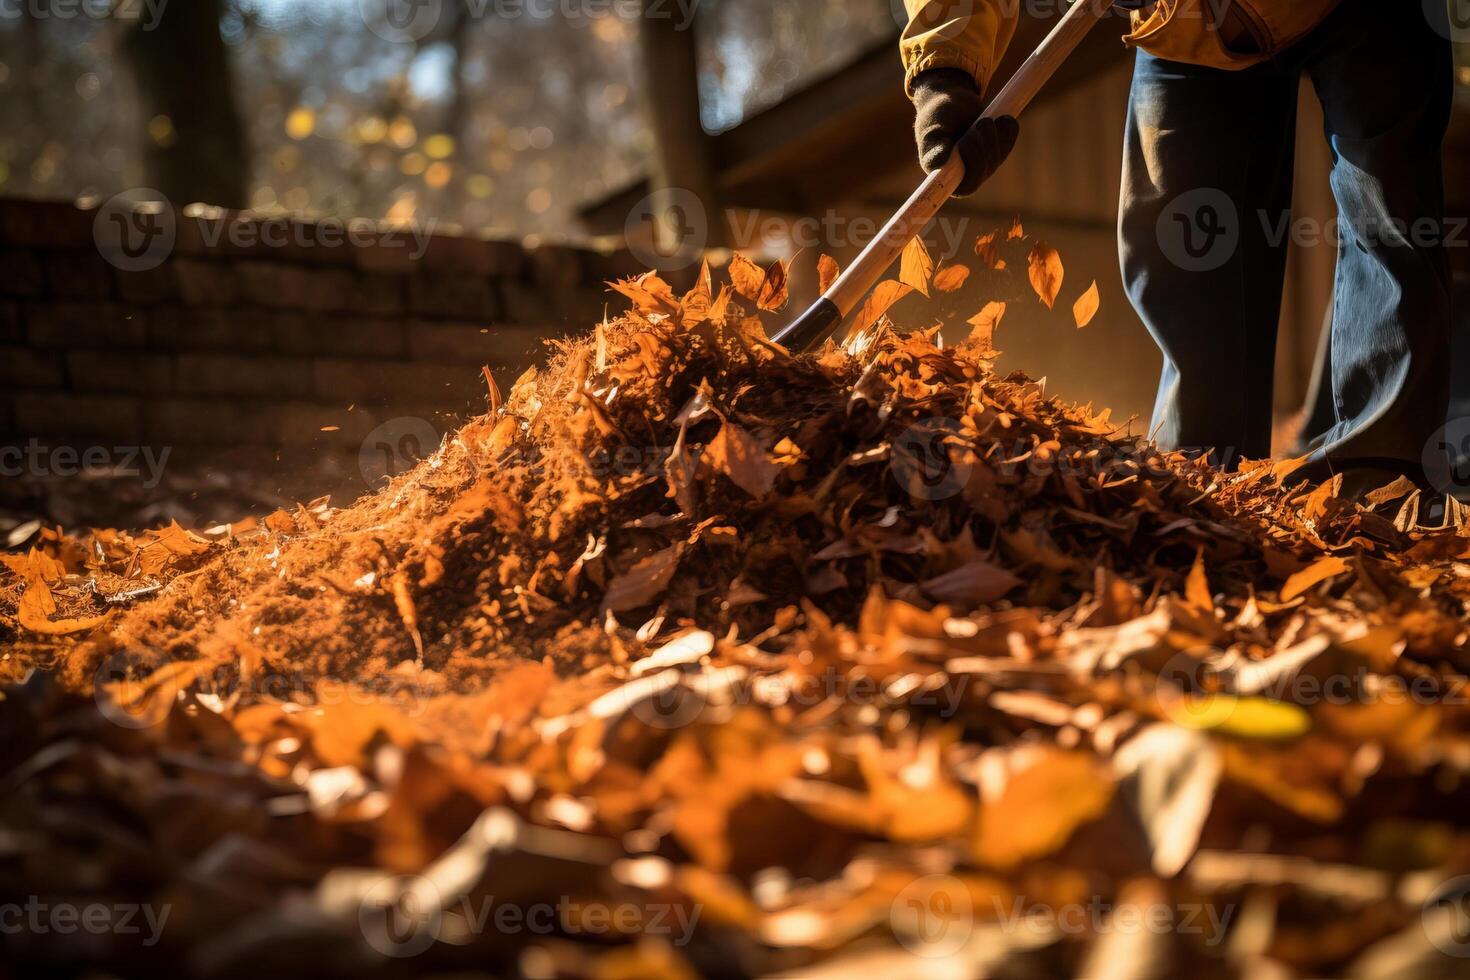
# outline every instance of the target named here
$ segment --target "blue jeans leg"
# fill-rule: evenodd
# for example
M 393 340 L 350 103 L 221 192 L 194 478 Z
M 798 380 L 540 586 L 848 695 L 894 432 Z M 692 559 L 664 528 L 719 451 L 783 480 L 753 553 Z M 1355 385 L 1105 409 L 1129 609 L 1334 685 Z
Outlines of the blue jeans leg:
M 1317 475 L 1357 465 L 1388 465 L 1418 476 L 1427 444 L 1447 416 L 1450 384 L 1451 279 L 1444 245 L 1442 145 L 1451 109 L 1453 74 L 1450 42 L 1421 15 L 1383 16 L 1383 6 L 1367 0 L 1349 0 L 1302 46 L 1301 59 L 1323 106 L 1333 164 L 1331 182 L 1339 213 L 1337 279 L 1331 334 L 1331 418 L 1321 417 L 1325 427 L 1305 434 Z
M 1270 453 L 1275 346 L 1287 252 L 1283 223 L 1289 216 L 1294 160 L 1298 73 L 1274 64 L 1233 72 L 1170 62 L 1139 52 L 1135 66 L 1126 136 L 1120 208 L 1120 259 L 1125 285 L 1135 308 L 1165 356 L 1151 430 L 1163 448 L 1212 452 L 1218 462 L 1227 464 L 1241 456 L 1264 457 Z

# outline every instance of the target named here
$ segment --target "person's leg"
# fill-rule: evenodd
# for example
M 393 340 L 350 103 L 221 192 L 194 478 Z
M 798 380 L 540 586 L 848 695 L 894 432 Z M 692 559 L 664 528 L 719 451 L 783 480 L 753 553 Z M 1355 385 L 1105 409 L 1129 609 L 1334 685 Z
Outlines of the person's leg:
M 1347 0 L 1303 45 L 1303 60 L 1322 102 L 1333 161 L 1331 180 L 1339 211 L 1340 237 L 1331 340 L 1331 387 L 1333 416 L 1323 430 L 1306 433 L 1314 456 L 1309 476 L 1362 467 L 1401 470 L 1419 478 L 1427 442 L 1447 417 L 1450 375 L 1450 276 L 1442 239 L 1443 211 L 1442 143 L 1450 112 L 1453 83 L 1451 48 L 1446 35 L 1434 28 L 1419 3 L 1387 15 L 1375 0 Z
M 1275 346 L 1288 240 L 1298 73 L 1275 64 L 1234 72 L 1170 63 L 1140 52 L 1136 62 L 1126 135 L 1120 210 L 1120 256 L 1124 281 L 1135 308 L 1160 347 L 1165 360 L 1151 432 L 1165 449 L 1214 450 L 1220 462 L 1270 455 Z

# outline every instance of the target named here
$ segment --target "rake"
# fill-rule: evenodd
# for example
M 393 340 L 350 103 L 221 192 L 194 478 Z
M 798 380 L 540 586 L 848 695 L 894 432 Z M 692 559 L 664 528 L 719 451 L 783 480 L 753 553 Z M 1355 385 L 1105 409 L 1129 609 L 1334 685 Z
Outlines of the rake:
M 958 153 L 952 153 L 948 161 L 928 177 L 816 303 L 772 339 L 789 349 L 803 351 L 813 349 L 831 336 L 896 260 L 910 240 L 921 232 L 951 197 L 964 176 L 964 167 Z M 989 104 L 983 117 L 1018 116 L 1111 6 L 1113 0 L 1077 0 Z

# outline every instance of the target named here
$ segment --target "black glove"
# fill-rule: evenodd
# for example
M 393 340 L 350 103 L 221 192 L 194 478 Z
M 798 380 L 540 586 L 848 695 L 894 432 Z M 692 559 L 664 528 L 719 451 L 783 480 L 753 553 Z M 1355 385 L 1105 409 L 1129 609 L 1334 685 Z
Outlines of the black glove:
M 975 81 L 967 71 L 950 68 L 937 68 L 920 73 L 914 80 L 915 132 L 920 161 L 925 171 L 931 173 L 943 166 L 956 146 L 965 165 L 965 173 L 955 193 L 955 197 L 964 197 L 974 193 L 999 167 L 1012 151 L 1019 134 L 1019 124 L 1014 118 L 982 119 L 976 124 L 986 105 Z

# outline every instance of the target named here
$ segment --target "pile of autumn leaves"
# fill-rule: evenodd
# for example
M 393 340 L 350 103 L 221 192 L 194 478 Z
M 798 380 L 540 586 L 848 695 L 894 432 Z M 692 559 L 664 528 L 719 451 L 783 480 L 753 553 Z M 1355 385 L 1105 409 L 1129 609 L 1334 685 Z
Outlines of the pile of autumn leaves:
M 530 657 L 473 691 L 433 691 L 412 710 L 348 701 L 232 700 L 198 681 L 128 689 L 169 703 L 147 729 L 77 721 L 89 703 L 32 684 L 7 690 L 0 718 L 14 725 L 0 829 L 27 831 L 0 859 L 0 898 L 25 890 L 39 865 L 58 894 L 100 879 L 135 901 L 185 901 L 192 909 L 151 953 L 112 936 L 93 962 L 116 967 L 188 964 L 199 976 L 259 975 L 288 944 L 294 961 L 386 976 L 399 969 L 602 976 L 1033 973 L 1372 973 L 1383 944 L 1424 936 L 1421 907 L 1439 882 L 1469 871 L 1466 711 L 1442 699 L 1467 623 L 1455 561 L 1468 542 L 1455 527 L 1433 534 L 1395 523 L 1397 491 L 1363 509 L 1321 489 L 1287 490 L 1289 466 L 1258 465 L 1230 478 L 1140 449 L 1122 426 L 1060 402 L 1023 377 L 996 377 L 990 343 L 1004 306 L 990 304 L 960 344 L 895 331 L 885 314 L 907 292 L 958 289 L 969 267 L 937 268 L 918 244 L 854 319 L 844 344 L 801 359 L 771 344 L 761 316 L 786 304 L 788 267 L 733 258 L 725 288 L 705 270 L 682 296 L 655 274 L 614 284 L 633 309 L 563 348 L 413 472 L 345 515 L 279 514 L 237 534 L 94 532 L 85 549 L 52 532 L 27 556 L 6 556 L 20 631 L 85 636 L 102 608 L 146 605 L 147 594 L 241 547 L 280 557 L 300 541 L 364 527 L 391 548 L 385 515 L 457 486 L 497 519 L 461 521 L 434 561 L 486 569 L 471 620 L 592 648 L 577 670 Z M 426 678 L 439 667 L 428 577 L 330 570 L 412 642 L 397 673 Z M 636 912 L 619 928 L 559 916 L 550 934 L 486 927 L 485 902 L 528 908 L 606 905 Z M 905 479 L 903 439 L 939 417 L 934 457 L 967 477 L 943 494 Z M 1047 307 L 1060 293 L 1061 261 L 1030 245 L 1026 278 Z M 601 452 L 652 441 L 659 465 L 623 471 L 588 464 Z M 1359 679 L 1348 702 L 1307 698 L 1300 680 Z M 1019 227 L 976 243 L 981 268 L 1004 272 L 999 246 L 1024 242 Z M 1427 681 L 1420 701 L 1383 698 L 1385 684 L 1405 677 Z M 1126 909 L 1170 916 L 1166 929 L 1125 929 Z M 58 793 L 95 815 L 81 828 L 57 818 Z M 1080 326 L 1096 312 L 1095 286 L 1073 310 Z M 1112 454 L 1108 467 L 1056 466 Z M 414 546 L 440 515 L 426 509 Z M 314 579 L 284 585 L 310 596 Z

